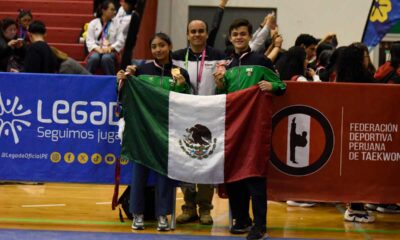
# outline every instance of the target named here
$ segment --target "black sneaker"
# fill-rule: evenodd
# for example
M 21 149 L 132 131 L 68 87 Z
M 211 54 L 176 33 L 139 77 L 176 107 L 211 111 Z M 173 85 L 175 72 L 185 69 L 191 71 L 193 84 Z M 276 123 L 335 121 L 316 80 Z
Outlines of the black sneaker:
M 246 240 L 260 240 L 264 239 L 266 231 L 266 227 L 261 227 L 254 225 L 251 229 L 247 236 Z
M 244 221 L 236 220 L 234 225 L 231 227 L 230 232 L 230 233 L 235 234 L 242 234 L 250 231 L 251 227 L 252 227 L 252 223 L 251 219 L 246 220 L 248 221 Z

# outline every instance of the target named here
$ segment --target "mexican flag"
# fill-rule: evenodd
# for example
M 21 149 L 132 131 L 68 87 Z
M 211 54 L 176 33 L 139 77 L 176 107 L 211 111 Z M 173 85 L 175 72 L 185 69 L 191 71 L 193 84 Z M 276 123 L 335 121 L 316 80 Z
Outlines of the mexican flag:
M 191 183 L 216 184 L 235 181 L 254 176 L 265 176 L 270 155 L 271 131 L 272 96 L 268 93 L 262 91 L 256 86 L 229 94 L 206 96 L 183 94 L 156 88 L 135 78 L 126 81 L 123 91 L 123 108 L 126 125 L 123 134 L 121 157 L 139 163 L 173 179 Z

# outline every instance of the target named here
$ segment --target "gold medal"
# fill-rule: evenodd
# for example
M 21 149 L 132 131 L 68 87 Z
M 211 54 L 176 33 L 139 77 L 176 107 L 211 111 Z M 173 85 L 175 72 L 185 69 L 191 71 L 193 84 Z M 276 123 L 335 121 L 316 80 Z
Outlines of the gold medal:
M 178 68 L 172 68 L 171 70 L 171 74 L 173 78 L 174 78 L 178 77 L 176 76 L 180 74 L 180 69 Z

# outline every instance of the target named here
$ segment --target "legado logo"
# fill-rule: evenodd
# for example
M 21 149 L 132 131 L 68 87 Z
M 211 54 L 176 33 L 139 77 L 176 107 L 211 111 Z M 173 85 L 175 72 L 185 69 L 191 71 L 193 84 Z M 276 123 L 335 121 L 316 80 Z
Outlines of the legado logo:
M 31 114 L 33 112 L 30 110 L 24 110 L 22 105 L 19 101 L 19 97 L 14 97 L 14 100 L 7 99 L 4 103 L 0 92 L 0 137 L 5 136 L 10 136 L 11 133 L 15 144 L 19 144 L 19 139 L 18 132 L 22 131 L 23 126 L 29 127 L 31 124 L 30 122 L 22 119 L 23 117 Z
M 297 105 L 285 108 L 274 115 L 272 121 L 273 130 L 272 137 L 272 153 L 271 160 L 274 166 L 281 171 L 289 175 L 297 175 L 299 176 L 312 174 L 322 168 L 327 162 L 332 154 L 334 142 L 334 137 L 332 128 L 327 118 L 322 113 L 315 109 L 308 106 Z
M 32 127 L 36 129 L 37 138 L 45 138 L 55 142 L 65 139 L 98 140 L 96 142 L 106 141 L 109 143 L 113 143 L 118 140 L 117 133 L 108 129 L 108 126 L 117 126 L 117 121 L 114 115 L 114 109 L 117 103 L 115 102 L 89 101 L 76 101 L 58 100 L 46 101 L 39 99 L 30 101 L 22 105 L 18 96 L 10 97 L 5 97 L 0 94 L 0 137 L 12 137 L 15 144 L 20 143 L 23 136 L 22 132 L 24 127 Z M 28 134 L 35 134 L 33 130 Z M 78 125 L 86 125 L 83 128 Z

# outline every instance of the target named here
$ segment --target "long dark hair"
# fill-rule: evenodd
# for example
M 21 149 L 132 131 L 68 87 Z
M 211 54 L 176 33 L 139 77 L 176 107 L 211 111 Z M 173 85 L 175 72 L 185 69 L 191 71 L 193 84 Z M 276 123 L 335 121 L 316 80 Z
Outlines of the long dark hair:
M 393 43 L 390 50 L 391 58 L 391 66 L 395 69 L 397 69 L 399 67 L 400 63 L 400 41 L 395 41 L 397 42 L 393 42 Z
M 376 69 L 374 65 L 373 65 L 369 55 L 368 56 L 368 68 L 367 68 L 369 72 L 369 73 L 373 75 L 376 71 Z M 366 45 L 360 42 L 356 42 L 351 44 L 359 48 L 360 48 L 365 52 L 366 52 L 368 55 L 369 51 Z
M 154 34 L 149 41 L 149 45 L 151 48 L 151 44 L 152 42 L 155 38 L 159 38 L 164 41 L 170 46 L 172 46 L 172 42 L 169 36 L 166 34 L 162 32 L 157 32 L 159 33 Z
M 292 77 L 298 75 L 304 75 L 305 69 L 304 70 L 304 65 L 306 57 L 306 53 L 304 48 L 299 46 L 295 46 L 290 48 L 286 54 L 284 55 L 284 59 L 278 63 L 277 68 L 279 72 L 280 76 L 281 79 L 286 80 L 291 80 Z
M 337 69 L 337 82 L 348 82 L 365 83 L 369 83 L 373 82 L 372 76 L 368 71 L 368 70 L 363 63 L 365 54 L 365 50 L 355 44 L 351 44 L 342 51 L 338 57 L 338 61 L 336 69 Z
M 320 75 L 320 79 L 323 81 L 330 81 L 330 77 L 336 70 L 336 68 L 339 56 L 344 49 L 348 47 L 346 46 L 342 46 L 335 49 L 329 59 L 328 65 L 326 66 L 325 71 L 323 71 Z

